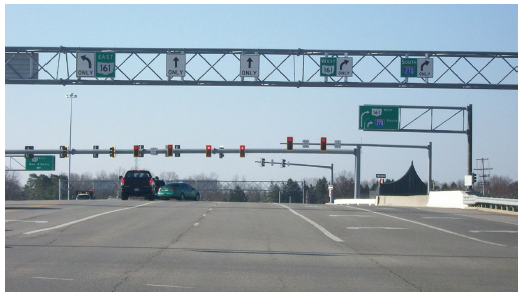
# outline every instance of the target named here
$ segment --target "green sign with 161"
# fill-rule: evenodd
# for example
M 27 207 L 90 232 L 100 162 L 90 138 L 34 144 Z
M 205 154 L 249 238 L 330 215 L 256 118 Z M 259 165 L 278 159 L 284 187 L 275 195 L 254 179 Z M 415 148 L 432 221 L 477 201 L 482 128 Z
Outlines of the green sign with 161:
M 96 52 L 96 77 L 109 78 L 115 78 L 115 52 Z
M 360 105 L 359 108 L 359 130 L 399 130 L 399 108 L 396 106 L 367 105 L 366 105 Z

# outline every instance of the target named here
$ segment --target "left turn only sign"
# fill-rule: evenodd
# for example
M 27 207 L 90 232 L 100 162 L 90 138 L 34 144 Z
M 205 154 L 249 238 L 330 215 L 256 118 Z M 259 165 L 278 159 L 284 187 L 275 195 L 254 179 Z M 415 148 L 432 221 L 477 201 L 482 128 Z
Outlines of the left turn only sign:
M 76 77 L 84 77 L 115 78 L 115 52 L 77 52 L 76 61 Z

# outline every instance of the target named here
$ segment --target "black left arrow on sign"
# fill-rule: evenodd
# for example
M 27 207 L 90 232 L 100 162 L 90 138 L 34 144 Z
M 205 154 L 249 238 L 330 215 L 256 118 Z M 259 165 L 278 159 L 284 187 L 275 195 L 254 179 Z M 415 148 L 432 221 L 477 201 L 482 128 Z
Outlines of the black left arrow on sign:
M 85 56 L 87 55 L 83 55 L 82 57 L 81 55 L 81 59 L 84 61 L 87 61 L 89 65 L 89 66 L 87 67 L 92 68 L 92 64 L 90 59 Z
M 428 66 L 429 65 L 429 61 L 426 60 L 421 66 L 421 71 L 423 71 L 424 66 Z
M 247 61 L 248 63 L 248 68 L 251 68 L 251 63 L 254 61 L 250 58 L 249 57 Z

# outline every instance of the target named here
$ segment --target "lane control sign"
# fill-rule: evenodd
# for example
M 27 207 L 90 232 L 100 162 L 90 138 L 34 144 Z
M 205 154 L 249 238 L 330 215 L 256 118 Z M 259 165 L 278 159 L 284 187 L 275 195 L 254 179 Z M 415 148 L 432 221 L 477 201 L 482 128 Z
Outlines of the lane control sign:
M 76 77 L 95 77 L 95 52 L 77 52 L 76 59 Z
M 185 77 L 186 75 L 186 55 L 184 54 L 167 54 L 166 57 L 166 76 L 169 77 Z
M 241 54 L 240 59 L 240 77 L 259 77 L 259 63 L 260 59 L 258 54 Z

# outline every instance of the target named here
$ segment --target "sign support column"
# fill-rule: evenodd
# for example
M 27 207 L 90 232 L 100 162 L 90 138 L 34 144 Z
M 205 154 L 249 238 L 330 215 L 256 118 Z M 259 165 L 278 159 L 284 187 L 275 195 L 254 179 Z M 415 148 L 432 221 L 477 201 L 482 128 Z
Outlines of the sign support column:
M 358 146 L 354 149 L 355 153 L 355 170 L 356 168 L 355 177 L 354 197 L 354 199 L 359 199 L 360 197 L 360 190 L 361 162 L 361 145 L 356 145 Z

